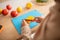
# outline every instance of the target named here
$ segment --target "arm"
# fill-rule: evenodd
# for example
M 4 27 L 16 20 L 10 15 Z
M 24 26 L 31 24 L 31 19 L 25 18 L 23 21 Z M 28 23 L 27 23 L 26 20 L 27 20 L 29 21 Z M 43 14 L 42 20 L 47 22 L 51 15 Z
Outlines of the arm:
M 40 17 L 36 17 L 35 20 L 38 24 L 39 23 L 44 19 Z M 31 29 L 32 33 L 36 32 L 39 27 L 39 25 L 37 25 L 37 26 Z M 39 20 L 36 20 L 37 19 Z
M 34 37 L 34 40 L 38 40 L 37 39 L 40 34 L 41 33 L 43 24 L 46 20 L 48 18 L 52 15 L 51 14 L 50 12 L 46 17 L 41 23 Z

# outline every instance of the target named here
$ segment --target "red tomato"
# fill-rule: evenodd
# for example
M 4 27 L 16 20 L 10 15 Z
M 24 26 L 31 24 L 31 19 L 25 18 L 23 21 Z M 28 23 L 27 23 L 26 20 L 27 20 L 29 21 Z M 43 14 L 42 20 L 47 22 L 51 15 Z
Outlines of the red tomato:
M 9 11 L 10 10 L 12 9 L 11 5 L 7 5 L 6 7 Z
M 2 12 L 3 15 L 7 15 L 8 14 L 8 10 L 7 9 L 3 9 Z
M 18 14 L 16 11 L 12 11 L 11 14 L 12 17 L 16 17 Z

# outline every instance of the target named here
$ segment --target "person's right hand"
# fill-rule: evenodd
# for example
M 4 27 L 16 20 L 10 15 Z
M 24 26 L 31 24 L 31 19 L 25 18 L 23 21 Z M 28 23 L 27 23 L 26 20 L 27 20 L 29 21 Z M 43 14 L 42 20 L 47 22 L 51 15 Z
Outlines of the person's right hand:
M 44 19 L 41 17 L 35 17 L 34 22 L 35 20 L 38 24 L 39 23 Z

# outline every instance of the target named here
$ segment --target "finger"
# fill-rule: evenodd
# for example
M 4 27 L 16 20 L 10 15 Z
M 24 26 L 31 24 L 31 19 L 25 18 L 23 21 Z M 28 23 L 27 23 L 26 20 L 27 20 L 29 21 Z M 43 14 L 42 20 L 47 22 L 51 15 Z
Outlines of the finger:
M 29 24 L 24 20 L 23 19 L 22 26 L 27 26 Z
M 22 22 L 22 26 L 25 26 L 25 24 L 23 20 Z
M 23 20 L 25 25 L 28 25 L 28 23 L 24 20 Z
M 35 17 L 34 21 L 39 23 L 43 20 L 42 19 L 41 17 Z

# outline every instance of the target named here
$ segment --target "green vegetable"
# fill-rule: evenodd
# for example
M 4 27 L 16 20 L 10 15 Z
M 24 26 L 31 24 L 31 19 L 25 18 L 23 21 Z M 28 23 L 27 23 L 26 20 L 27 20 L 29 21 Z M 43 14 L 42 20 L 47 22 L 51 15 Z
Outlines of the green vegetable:
M 49 0 L 36 0 L 36 2 L 47 2 Z

